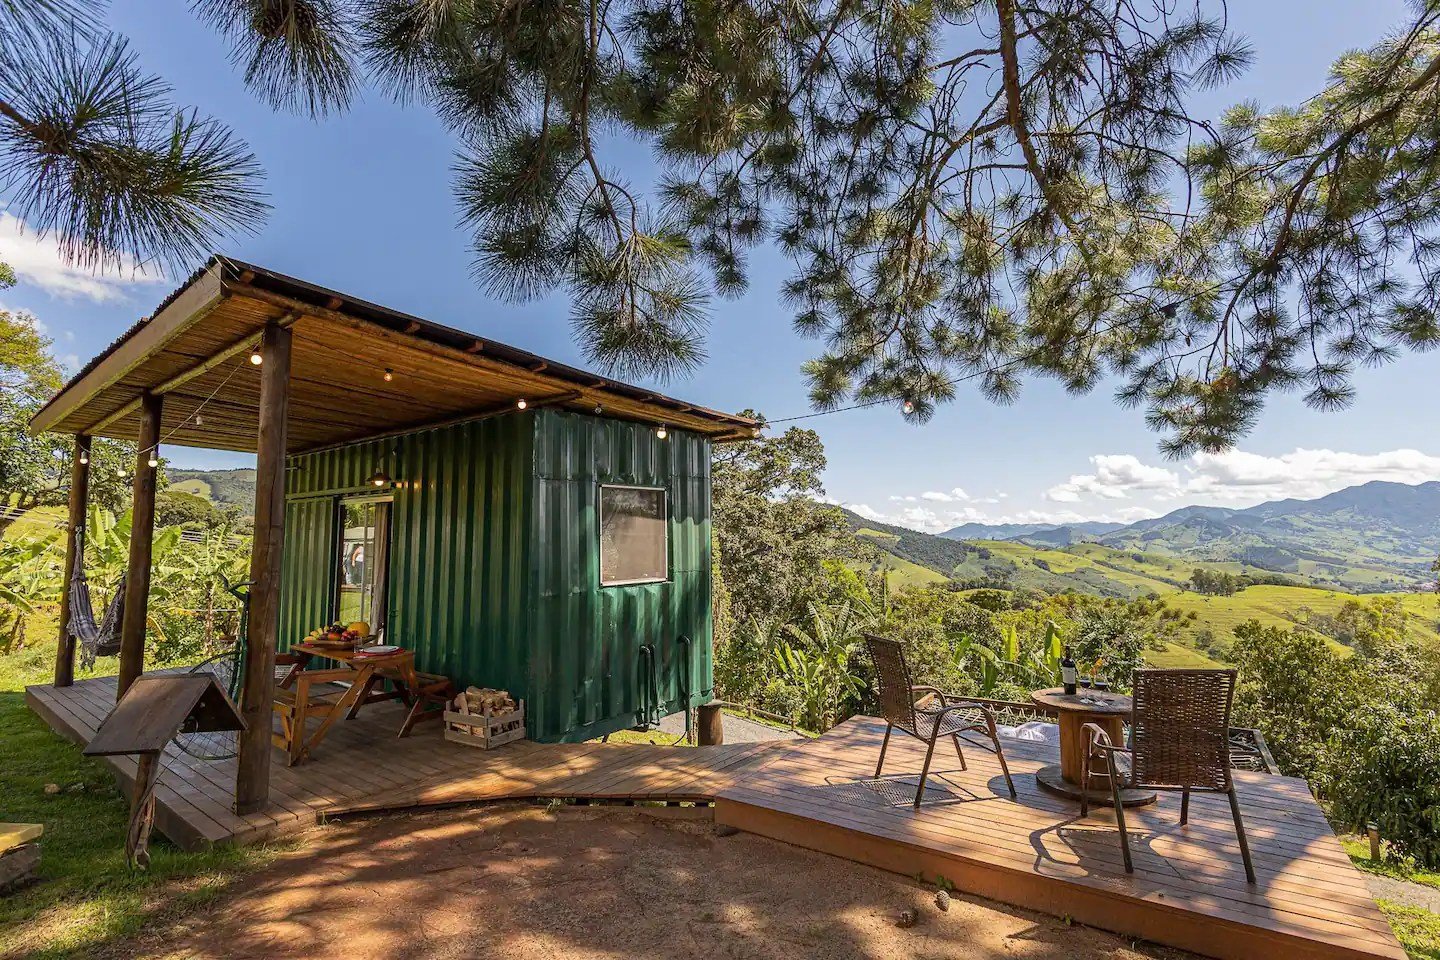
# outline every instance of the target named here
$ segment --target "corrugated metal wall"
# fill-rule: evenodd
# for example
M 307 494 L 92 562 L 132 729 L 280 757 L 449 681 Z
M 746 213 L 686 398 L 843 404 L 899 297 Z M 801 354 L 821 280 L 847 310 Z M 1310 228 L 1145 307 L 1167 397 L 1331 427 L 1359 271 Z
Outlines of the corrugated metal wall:
M 460 683 L 505 686 L 529 701 L 529 734 L 536 739 L 584 739 L 633 725 L 642 703 L 638 682 L 639 647 L 650 642 L 657 648 L 660 696 L 670 710 L 681 707 L 682 634 L 691 637 L 691 703 L 704 702 L 712 693 L 710 594 L 709 442 L 677 430 L 661 441 L 649 426 L 539 409 L 291 459 L 287 480 L 287 520 L 281 646 L 297 640 L 327 618 L 334 592 L 337 503 L 342 496 L 376 493 L 365 481 L 379 467 L 394 477 L 389 630 L 391 640 L 415 648 L 421 669 L 447 674 Z M 664 583 L 600 588 L 598 568 L 598 488 L 601 482 L 659 486 L 669 490 L 671 581 Z
M 677 639 L 684 634 L 691 639 L 688 673 L 692 704 L 709 699 L 713 689 L 711 661 L 709 488 L 711 451 L 705 439 L 675 430 L 663 441 L 647 426 L 545 409 L 537 415 L 535 457 L 538 490 L 535 511 L 538 580 L 535 619 L 534 689 L 529 708 L 538 729 L 573 740 L 596 736 L 631 725 L 643 702 L 639 682 L 640 646 L 653 643 L 657 653 L 659 694 L 668 711 L 681 708 L 684 649 Z M 664 487 L 669 493 L 671 579 L 665 583 L 599 587 L 598 485 L 609 483 Z
M 334 592 L 337 503 L 345 495 L 373 495 L 378 491 L 365 480 L 378 468 L 394 479 L 389 588 L 388 639 L 414 649 L 421 669 L 448 675 L 464 684 L 485 683 L 528 695 L 528 537 L 531 497 L 533 416 L 519 413 L 291 459 L 287 483 L 286 580 L 281 613 L 291 643 L 327 618 Z

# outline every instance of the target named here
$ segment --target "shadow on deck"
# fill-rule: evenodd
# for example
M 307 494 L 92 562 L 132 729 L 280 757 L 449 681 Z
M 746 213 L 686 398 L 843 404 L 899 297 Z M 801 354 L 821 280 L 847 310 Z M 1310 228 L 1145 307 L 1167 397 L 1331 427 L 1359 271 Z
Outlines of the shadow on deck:
M 1101 808 L 1082 820 L 1076 804 L 1039 791 L 1032 774 L 1056 756 L 1052 744 L 1004 740 L 1019 798 L 1010 800 L 993 756 L 967 749 L 968 769 L 938 762 L 919 810 L 911 805 L 924 746 L 892 740 L 884 778 L 871 777 L 884 725 L 873 718 L 855 717 L 816 740 L 695 748 L 519 742 L 489 752 L 445 742 L 434 725 L 397 740 L 402 711 L 381 703 L 336 726 L 312 761 L 287 769 L 276 753 L 270 809 L 243 818 L 232 813 L 235 761 L 204 762 L 170 749 L 157 791 L 157 827 L 181 847 L 255 842 L 303 829 L 324 818 L 359 812 L 493 800 L 533 798 L 714 801 L 717 822 L 910 876 L 943 877 L 963 891 L 1215 957 L 1405 958 L 1400 947 L 1302 780 L 1251 773 L 1235 774 L 1260 882 L 1247 886 L 1224 797 L 1195 796 L 1189 826 L 1178 825 L 1178 795 L 1162 794 L 1158 804 L 1129 811 L 1136 873 L 1124 873 L 1112 812 Z M 56 732 L 86 743 L 114 702 L 113 677 L 63 687 L 28 687 L 27 702 Z M 133 777 L 135 761 L 122 757 L 106 759 L 123 785 Z

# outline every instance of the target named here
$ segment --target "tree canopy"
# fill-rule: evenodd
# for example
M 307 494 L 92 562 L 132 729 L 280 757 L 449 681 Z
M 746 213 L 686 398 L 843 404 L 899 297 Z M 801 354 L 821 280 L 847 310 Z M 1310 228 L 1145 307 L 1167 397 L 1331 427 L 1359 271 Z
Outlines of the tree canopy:
M 267 104 L 319 116 L 346 108 L 366 82 L 434 108 L 460 141 L 454 180 L 463 222 L 473 230 L 476 275 L 490 291 L 515 299 L 567 290 L 577 337 L 593 361 L 626 374 L 667 377 L 702 363 L 712 300 L 742 291 L 756 251 L 781 250 L 794 266 L 782 292 L 796 329 L 820 344 L 805 372 L 816 408 L 885 403 L 921 422 L 968 383 L 999 402 L 1013 400 L 1026 376 L 1052 376 L 1077 393 L 1114 381 L 1119 402 L 1140 406 L 1172 456 L 1228 447 L 1253 424 L 1272 393 L 1296 390 L 1322 410 L 1350 403 L 1354 370 L 1437 344 L 1435 143 L 1440 121 L 1440 3 L 1419 3 L 1403 30 L 1337 60 L 1329 86 L 1301 105 L 1269 109 L 1242 103 L 1217 120 L 1197 114 L 1195 93 L 1236 79 L 1253 59 L 1248 43 L 1229 29 L 1222 0 L 904 0 L 879 6 L 844 0 L 587 0 L 192 0 L 196 13 L 225 33 L 247 83 Z M 143 215 L 133 237 L 102 216 L 99 197 L 145 178 L 77 179 L 92 157 L 109 158 L 105 120 L 78 127 L 69 119 L 98 86 L 66 79 L 125 75 L 135 91 L 153 91 L 115 40 L 99 40 L 91 53 L 17 46 L 0 66 L 1 176 L 48 228 L 83 228 L 82 255 L 134 244 L 152 254 L 166 216 L 183 225 L 170 253 L 192 249 L 207 232 L 251 225 L 258 214 L 247 153 L 211 121 L 175 125 L 188 187 L 157 208 L 121 191 Z M 618 169 L 616 147 L 638 143 L 651 149 L 658 176 Z M 49 0 L 40 10 L 89 9 L 87 0 Z M 158 140 L 142 136 L 128 150 L 143 158 Z

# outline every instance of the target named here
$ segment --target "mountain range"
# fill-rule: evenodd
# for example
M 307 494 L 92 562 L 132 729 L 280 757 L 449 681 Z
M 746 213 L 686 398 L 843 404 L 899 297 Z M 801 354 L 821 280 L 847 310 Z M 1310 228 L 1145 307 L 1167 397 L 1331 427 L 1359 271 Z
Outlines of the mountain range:
M 1132 595 L 1141 585 L 1124 582 L 1131 573 L 1169 583 L 1185 581 L 1194 565 L 1212 566 L 1261 577 L 1360 592 L 1415 590 L 1431 579 L 1429 568 L 1440 549 L 1440 481 L 1410 485 L 1376 480 L 1311 500 L 1287 499 L 1245 508 L 1186 506 L 1160 517 L 1127 524 L 1089 523 L 1058 525 L 969 523 L 933 536 L 852 516 L 852 528 L 872 531 L 872 539 L 899 558 L 960 581 L 1008 577 L 1042 589 L 1054 589 L 1057 582 L 1080 580 L 1069 586 L 1110 595 Z

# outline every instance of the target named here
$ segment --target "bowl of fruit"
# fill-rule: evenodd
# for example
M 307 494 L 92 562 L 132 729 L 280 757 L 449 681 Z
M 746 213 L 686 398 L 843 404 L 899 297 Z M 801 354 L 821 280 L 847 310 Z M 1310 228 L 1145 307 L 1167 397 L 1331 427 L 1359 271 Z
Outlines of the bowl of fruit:
M 368 624 L 358 621 L 347 624 L 337 621 L 327 626 L 315 629 L 306 637 L 306 642 L 319 646 L 342 647 L 352 647 L 369 636 Z

